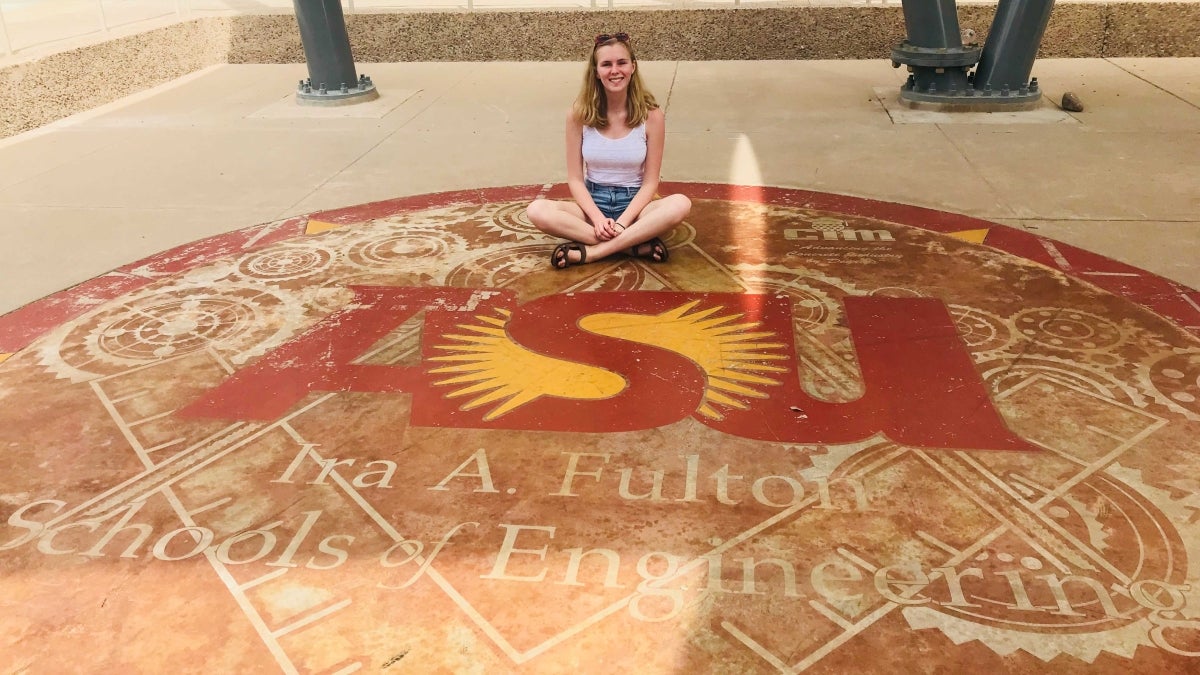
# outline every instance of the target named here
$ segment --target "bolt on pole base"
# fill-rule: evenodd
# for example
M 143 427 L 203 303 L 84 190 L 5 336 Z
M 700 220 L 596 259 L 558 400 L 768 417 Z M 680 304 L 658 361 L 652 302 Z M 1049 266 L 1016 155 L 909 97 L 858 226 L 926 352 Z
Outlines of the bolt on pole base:
M 945 112 L 993 112 L 1033 110 L 1041 106 L 1043 96 L 1036 78 L 1032 78 L 1027 84 L 1014 91 L 1005 87 L 998 91 L 994 91 L 988 88 L 981 90 L 974 88 L 972 80 L 964 90 L 951 89 L 946 91 L 922 90 L 916 86 L 914 78 L 910 76 L 909 80 L 900 88 L 899 103 L 909 109 Z
M 380 95 L 370 77 L 362 74 L 352 87 L 340 82 L 336 88 L 331 88 L 325 83 L 319 83 L 314 86 L 310 79 L 300 80 L 296 95 L 296 104 L 310 106 L 345 106 L 378 99 Z

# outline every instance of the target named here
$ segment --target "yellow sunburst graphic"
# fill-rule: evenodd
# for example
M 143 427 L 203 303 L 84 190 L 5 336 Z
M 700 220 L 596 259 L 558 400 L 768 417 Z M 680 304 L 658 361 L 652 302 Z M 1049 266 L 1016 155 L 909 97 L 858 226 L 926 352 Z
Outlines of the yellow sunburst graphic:
M 670 350 L 695 362 L 707 375 L 707 387 L 698 412 L 709 418 L 722 419 L 721 408 L 748 409 L 747 399 L 768 397 L 762 388 L 781 384 L 765 374 L 787 372 L 786 368 L 770 363 L 785 360 L 784 343 L 765 341 L 776 337 L 774 333 L 753 330 L 761 324 L 742 320 L 743 314 L 719 315 L 723 308 L 718 306 L 696 311 L 698 300 L 659 314 L 599 313 L 583 317 L 578 325 L 587 331 Z M 496 316 L 476 316 L 477 324 L 458 324 L 467 333 L 444 336 L 455 343 L 435 346 L 448 355 L 432 357 L 432 361 L 455 364 L 431 369 L 431 374 L 452 375 L 434 384 L 446 386 L 464 385 L 448 393 L 449 398 L 475 396 L 463 406 L 464 411 L 498 402 L 483 418 L 491 421 L 544 395 L 579 400 L 599 400 L 617 395 L 627 386 L 623 377 L 602 368 L 541 355 L 520 346 L 507 335 L 506 325 L 512 313 L 499 309 Z
M 704 370 L 707 380 L 705 395 L 697 412 L 714 420 L 723 418 L 720 407 L 747 409 L 747 398 L 768 398 L 762 388 L 782 384 L 763 373 L 786 373 L 787 369 L 768 362 L 787 360 L 787 356 L 777 352 L 785 347 L 784 343 L 763 341 L 777 336 L 773 332 L 754 331 L 760 322 L 741 322 L 742 314 L 718 315 L 724 307 L 717 306 L 693 312 L 701 302 L 694 301 L 658 315 L 647 315 L 624 313 L 603 313 L 585 316 L 579 325 L 590 332 L 655 346 L 675 352 L 693 361 Z
M 433 384 L 440 385 L 468 385 L 448 393 L 449 398 L 477 395 L 461 408 L 467 410 L 497 402 L 501 403 L 485 415 L 484 420 L 492 420 L 542 396 L 553 396 L 581 400 L 599 400 L 617 395 L 627 386 L 624 378 L 605 369 L 534 353 L 511 340 L 504 328 L 512 314 L 505 310 L 497 310 L 498 317 L 476 316 L 479 325 L 461 324 L 457 326 L 470 334 L 446 334 L 446 338 L 453 340 L 458 344 L 436 345 L 437 349 L 455 354 L 433 357 L 429 360 L 458 364 L 431 369 L 431 374 L 457 374 Z

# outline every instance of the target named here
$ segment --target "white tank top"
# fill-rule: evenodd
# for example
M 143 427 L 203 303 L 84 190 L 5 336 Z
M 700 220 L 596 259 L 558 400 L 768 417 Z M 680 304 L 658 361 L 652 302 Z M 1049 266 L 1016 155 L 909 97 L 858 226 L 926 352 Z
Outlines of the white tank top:
M 604 136 L 595 128 L 588 126 L 583 127 L 582 154 L 584 159 L 586 179 L 598 184 L 627 187 L 637 187 L 642 185 L 647 148 L 645 124 L 643 123 L 630 131 L 625 137 L 618 139 L 611 139 Z

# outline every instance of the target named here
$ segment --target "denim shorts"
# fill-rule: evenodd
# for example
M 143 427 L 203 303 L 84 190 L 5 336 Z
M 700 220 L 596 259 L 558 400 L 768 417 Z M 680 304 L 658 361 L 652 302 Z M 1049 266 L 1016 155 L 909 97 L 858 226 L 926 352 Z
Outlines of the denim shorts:
M 584 182 L 595 204 L 606 217 L 614 219 L 618 218 L 630 204 L 640 187 L 626 187 L 603 185 L 588 181 Z

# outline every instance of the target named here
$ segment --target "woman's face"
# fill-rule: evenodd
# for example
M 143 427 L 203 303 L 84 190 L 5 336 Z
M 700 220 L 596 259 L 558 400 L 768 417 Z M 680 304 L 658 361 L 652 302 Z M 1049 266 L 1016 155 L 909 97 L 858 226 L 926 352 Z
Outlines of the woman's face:
M 618 42 L 613 44 L 601 46 L 595 50 L 595 57 L 596 74 L 601 84 L 607 92 L 617 92 L 626 90 L 636 67 L 629 50 L 623 43 Z

